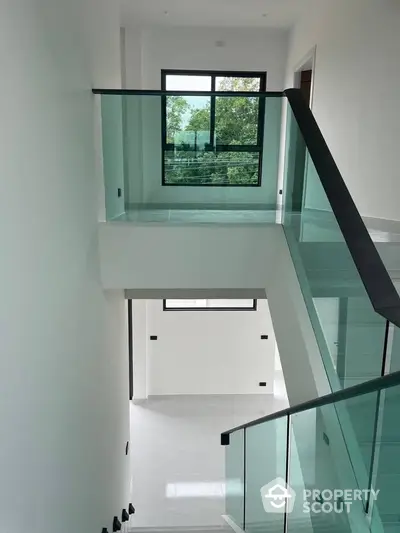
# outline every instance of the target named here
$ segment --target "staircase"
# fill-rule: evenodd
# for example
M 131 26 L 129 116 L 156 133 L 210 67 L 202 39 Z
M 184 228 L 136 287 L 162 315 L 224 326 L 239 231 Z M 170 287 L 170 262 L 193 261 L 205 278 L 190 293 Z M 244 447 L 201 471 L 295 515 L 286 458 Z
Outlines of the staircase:
M 217 98 L 251 98 L 257 109 L 257 140 L 252 148 L 258 159 L 259 184 L 268 185 L 262 204 L 254 204 L 254 191 L 246 188 L 239 196 L 231 195 L 229 179 L 227 189 L 208 189 L 202 204 L 196 196 L 196 207 L 209 211 L 216 201 L 233 210 L 248 209 L 270 210 L 275 217 L 280 137 L 285 137 L 285 155 L 282 218 L 283 229 L 331 391 L 328 395 L 226 431 L 221 435 L 221 442 L 226 448 L 226 513 L 233 529 L 250 533 L 300 531 L 317 533 L 325 531 L 364 533 L 400 533 L 400 512 L 397 501 L 400 490 L 400 434 L 397 411 L 400 405 L 400 298 L 394 283 L 400 281 L 400 239 L 384 241 L 380 232 L 369 232 L 360 215 L 314 118 L 299 90 L 290 89 L 281 93 L 219 93 Z M 150 196 L 164 211 L 173 209 L 175 196 L 165 185 L 165 168 L 151 167 L 150 174 L 143 169 L 141 183 L 136 180 L 137 169 L 143 161 L 143 153 L 161 152 L 167 165 L 174 154 L 179 164 L 184 152 L 194 152 L 204 161 L 232 148 L 216 142 L 210 125 L 209 141 L 197 154 L 197 143 L 180 148 L 173 143 L 162 143 L 160 110 L 173 93 L 164 91 L 129 91 L 93 90 L 102 94 L 103 126 L 112 142 L 112 150 L 105 150 L 105 175 L 106 195 L 110 193 L 107 219 L 111 221 L 124 210 L 123 199 L 116 201 L 115 175 L 119 175 L 118 192 L 122 192 L 124 173 L 121 156 L 125 148 L 121 94 L 128 98 L 134 113 L 130 116 L 135 138 L 141 138 L 143 152 L 135 144 L 130 167 L 135 171 L 130 184 L 141 190 L 155 186 Z M 299 492 L 310 489 L 379 490 L 381 495 L 376 503 L 369 497 L 353 502 L 349 514 L 311 512 L 306 514 L 296 507 L 293 513 L 269 514 L 264 511 L 260 489 L 278 477 Z M 281 133 L 281 114 L 282 100 L 287 111 L 286 131 Z M 226 526 L 209 529 L 210 533 L 225 532 Z M 241 487 L 241 492 L 230 492 L 230 486 Z M 236 144 L 234 152 L 249 149 Z M 184 527 L 182 531 L 206 531 Z M 140 111 L 141 120 L 137 120 L 136 111 Z M 147 127 L 139 131 L 142 121 Z M 186 202 L 178 202 L 181 210 Z

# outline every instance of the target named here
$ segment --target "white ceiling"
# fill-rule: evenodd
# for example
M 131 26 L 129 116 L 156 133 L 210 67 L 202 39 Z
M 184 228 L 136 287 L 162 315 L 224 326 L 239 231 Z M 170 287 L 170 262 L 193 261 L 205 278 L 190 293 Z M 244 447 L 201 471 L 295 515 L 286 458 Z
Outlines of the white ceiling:
M 286 28 L 291 26 L 299 16 L 310 4 L 312 0 L 121 0 L 121 7 L 122 23 L 127 26 L 134 25 L 192 26 L 219 27 L 271 27 Z

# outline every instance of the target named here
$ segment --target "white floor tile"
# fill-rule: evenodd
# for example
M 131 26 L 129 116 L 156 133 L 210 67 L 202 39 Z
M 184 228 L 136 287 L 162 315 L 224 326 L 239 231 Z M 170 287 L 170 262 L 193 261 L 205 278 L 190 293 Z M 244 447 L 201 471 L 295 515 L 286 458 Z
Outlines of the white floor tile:
M 180 396 L 154 397 L 139 405 L 131 405 L 131 500 L 137 510 L 131 525 L 136 528 L 184 527 L 227 528 L 221 516 L 225 513 L 224 485 L 225 479 L 225 448 L 220 445 L 220 432 L 288 406 L 281 387 L 278 397 L 271 395 Z

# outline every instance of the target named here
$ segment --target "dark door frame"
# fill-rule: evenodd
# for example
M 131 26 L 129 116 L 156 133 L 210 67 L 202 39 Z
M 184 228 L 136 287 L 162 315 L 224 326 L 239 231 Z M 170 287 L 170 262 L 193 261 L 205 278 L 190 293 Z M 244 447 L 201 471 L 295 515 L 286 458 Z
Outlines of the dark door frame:
M 133 323 L 132 304 L 132 300 L 128 298 L 128 352 L 129 374 L 129 399 L 132 400 L 133 398 Z

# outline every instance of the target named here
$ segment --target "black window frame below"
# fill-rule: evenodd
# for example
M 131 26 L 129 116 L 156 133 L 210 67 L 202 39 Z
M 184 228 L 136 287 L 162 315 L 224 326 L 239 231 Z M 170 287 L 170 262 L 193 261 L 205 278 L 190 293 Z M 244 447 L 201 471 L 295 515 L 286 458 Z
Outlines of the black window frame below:
M 216 153 L 227 152 L 241 152 L 248 153 L 255 152 L 259 154 L 258 171 L 258 178 L 257 183 L 244 184 L 218 183 L 167 183 L 165 180 L 165 152 L 173 150 L 174 145 L 167 142 L 167 113 L 166 109 L 167 95 L 161 97 L 161 107 L 162 119 L 161 138 L 162 148 L 161 152 L 162 186 L 171 187 L 177 186 L 182 187 L 261 187 L 262 183 L 262 166 L 265 120 L 265 98 L 260 98 L 259 105 L 258 122 L 257 141 L 256 145 L 213 145 L 212 139 L 214 138 L 215 128 L 215 103 L 217 96 L 210 96 L 211 101 L 210 110 L 210 146 L 209 150 Z M 267 82 L 267 71 L 253 71 L 197 70 L 165 69 L 161 69 L 161 89 L 166 92 L 166 81 L 167 75 L 200 76 L 211 76 L 211 92 L 216 92 L 215 83 L 217 77 L 256 78 L 260 79 L 259 93 L 266 92 Z M 225 91 L 220 91 L 222 95 Z
M 252 299 L 254 304 L 250 307 L 190 307 L 167 307 L 166 303 L 168 299 L 169 300 L 173 300 L 173 298 L 169 298 L 167 299 L 163 299 L 163 311 L 169 311 L 167 312 L 174 311 L 186 311 L 190 312 L 197 311 L 217 311 L 215 312 L 224 311 L 257 311 L 257 299 Z M 207 298 L 208 301 L 213 299 Z

